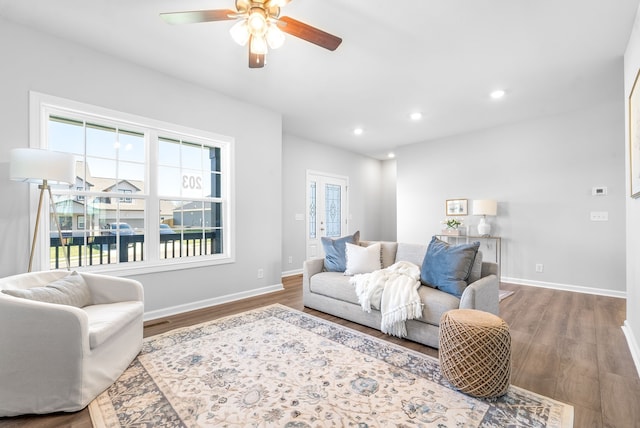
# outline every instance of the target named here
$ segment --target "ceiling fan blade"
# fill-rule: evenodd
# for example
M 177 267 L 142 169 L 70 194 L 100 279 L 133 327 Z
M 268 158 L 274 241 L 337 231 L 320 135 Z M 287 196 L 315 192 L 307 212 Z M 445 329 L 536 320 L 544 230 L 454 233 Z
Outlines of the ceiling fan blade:
M 284 32 L 312 43 L 327 49 L 333 51 L 341 44 L 342 40 L 341 38 L 328 33 L 302 22 L 286 16 L 283 16 L 278 19 L 279 28 Z
M 265 55 L 263 54 L 253 54 L 249 49 L 249 68 L 263 68 L 265 64 Z
M 186 11 L 182 12 L 162 13 L 159 15 L 164 21 L 170 24 L 185 24 L 206 22 L 228 20 L 232 20 L 236 19 L 238 14 L 236 11 L 228 9 L 220 9 L 218 10 Z

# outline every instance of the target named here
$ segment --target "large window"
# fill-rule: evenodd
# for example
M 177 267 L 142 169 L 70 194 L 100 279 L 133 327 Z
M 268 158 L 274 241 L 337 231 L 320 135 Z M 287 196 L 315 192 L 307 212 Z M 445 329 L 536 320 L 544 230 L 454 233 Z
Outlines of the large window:
M 181 268 L 187 264 L 231 261 L 231 180 L 232 142 L 230 138 L 142 118 L 32 93 L 32 98 L 40 107 L 31 119 L 39 123 L 39 138 L 31 144 L 49 150 L 73 153 L 76 158 L 76 183 L 52 189 L 55 206 L 62 230 L 62 238 L 58 234 L 50 212 L 49 231 L 39 237 L 44 246 L 42 268 L 65 268 L 67 255 L 73 268 L 97 266 L 109 269 L 156 267 Z

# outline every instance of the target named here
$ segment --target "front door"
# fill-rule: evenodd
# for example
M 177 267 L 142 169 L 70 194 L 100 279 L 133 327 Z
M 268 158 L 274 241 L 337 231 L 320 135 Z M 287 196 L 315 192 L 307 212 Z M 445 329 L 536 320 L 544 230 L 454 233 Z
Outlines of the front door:
M 306 224 L 307 258 L 324 257 L 321 241 L 321 237 L 337 238 L 348 234 L 347 220 L 348 206 L 348 177 L 337 176 L 323 173 L 307 171 L 307 203 Z

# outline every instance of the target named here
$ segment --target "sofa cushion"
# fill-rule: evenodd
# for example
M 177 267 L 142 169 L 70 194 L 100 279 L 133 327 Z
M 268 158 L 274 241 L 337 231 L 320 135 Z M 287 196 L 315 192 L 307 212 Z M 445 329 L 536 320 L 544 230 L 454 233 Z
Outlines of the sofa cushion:
M 23 289 L 8 289 L 2 290 L 3 293 L 11 296 L 49 303 L 66 305 L 81 308 L 91 303 L 91 295 L 88 286 L 80 274 L 75 271 L 66 276 L 41 287 L 34 287 Z
M 358 311 L 362 311 L 355 289 L 349 282 L 350 278 L 335 272 L 323 272 L 312 276 L 310 283 L 310 291 L 327 297 L 357 305 L 353 310 Z M 439 325 L 441 315 L 446 311 L 453 309 L 458 309 L 460 304 L 460 299 L 452 295 L 427 286 L 419 286 L 418 293 L 423 304 L 422 317 L 414 321 L 429 323 L 433 325 Z
M 418 293 L 423 304 L 422 313 L 422 317 L 417 320 L 430 324 L 438 326 L 440 323 L 440 319 L 443 313 L 450 310 L 459 308 L 460 304 L 460 299 L 453 295 L 427 286 L 420 286 L 418 289 Z
M 346 243 L 358 244 L 360 232 L 358 231 L 351 235 L 345 236 L 340 238 L 334 239 L 326 237 L 322 237 L 321 240 L 325 254 L 324 265 L 326 271 L 335 272 L 344 272 L 346 269 Z
M 477 251 L 470 273 L 468 280 L 468 284 L 475 282 L 482 277 L 482 268 L 483 254 L 481 251 Z
M 349 283 L 351 277 L 345 276 L 341 273 L 335 272 L 322 272 L 312 276 L 310 280 L 309 288 L 311 292 L 343 301 L 359 305 L 358 297 L 355 291 L 355 287 Z M 356 310 L 362 310 L 359 306 Z
M 421 282 L 426 285 L 436 288 L 460 298 L 467 284 L 467 283 L 475 257 L 479 247 L 479 242 L 468 244 L 451 245 L 438 239 L 434 236 L 429 245 L 422 265 L 421 274 Z
M 405 261 L 410 262 L 418 266 L 421 266 L 423 262 L 427 248 L 427 245 L 418 244 L 398 243 L 395 262 L 401 261 Z
M 118 333 L 128 324 L 137 318 L 141 318 L 144 310 L 143 303 L 139 301 L 127 301 L 123 302 L 85 306 L 84 310 L 88 317 L 89 340 L 90 348 L 95 349 L 108 340 L 113 335 Z
M 343 275 L 353 275 L 373 272 L 373 271 L 381 269 L 381 247 L 380 243 L 375 243 L 367 247 L 346 243 L 346 269 Z

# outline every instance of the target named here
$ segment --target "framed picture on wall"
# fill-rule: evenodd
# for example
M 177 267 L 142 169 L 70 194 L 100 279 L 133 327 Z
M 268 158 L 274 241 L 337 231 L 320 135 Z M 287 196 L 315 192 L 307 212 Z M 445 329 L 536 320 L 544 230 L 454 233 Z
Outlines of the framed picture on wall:
M 468 215 L 468 199 L 450 199 L 446 201 L 446 216 L 464 216 Z
M 640 69 L 633 85 L 629 98 L 628 113 L 629 111 L 629 152 L 630 166 L 629 170 L 630 176 L 630 197 L 635 198 L 640 197 L 640 90 L 638 81 L 640 74 Z

